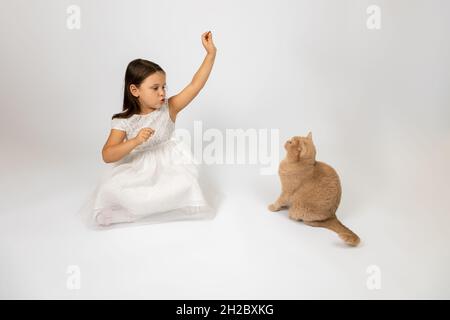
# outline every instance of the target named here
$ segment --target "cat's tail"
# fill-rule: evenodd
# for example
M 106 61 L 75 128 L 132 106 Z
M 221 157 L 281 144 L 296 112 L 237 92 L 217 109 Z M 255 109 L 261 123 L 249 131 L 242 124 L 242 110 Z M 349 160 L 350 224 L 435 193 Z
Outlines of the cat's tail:
M 314 221 L 310 222 L 304 221 L 305 224 L 315 227 L 321 227 L 329 229 L 337 233 L 342 240 L 348 245 L 352 246 L 356 246 L 360 243 L 360 239 L 354 232 L 349 229 L 339 221 L 335 216 L 326 220 L 320 221 Z

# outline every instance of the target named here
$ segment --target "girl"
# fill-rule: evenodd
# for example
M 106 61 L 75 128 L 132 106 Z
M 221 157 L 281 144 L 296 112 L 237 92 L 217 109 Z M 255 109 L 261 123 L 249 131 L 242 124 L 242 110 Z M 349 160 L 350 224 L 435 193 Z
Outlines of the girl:
M 99 184 L 81 211 L 83 217 L 89 226 L 97 228 L 111 227 L 123 222 L 157 222 L 208 217 L 213 210 L 206 201 L 198 181 L 198 172 L 191 153 L 184 148 L 179 140 L 173 138 L 176 117 L 197 95 L 205 84 L 212 69 L 216 54 L 216 48 L 213 42 L 211 31 L 201 34 L 202 43 L 207 53 L 202 64 L 190 83 L 179 93 L 167 99 L 166 92 L 166 73 L 160 66 L 147 60 L 137 59 L 130 62 L 126 70 L 125 77 L 123 112 L 113 115 L 111 122 L 111 131 L 102 151 L 103 160 L 107 163 L 113 163 L 111 171 Z

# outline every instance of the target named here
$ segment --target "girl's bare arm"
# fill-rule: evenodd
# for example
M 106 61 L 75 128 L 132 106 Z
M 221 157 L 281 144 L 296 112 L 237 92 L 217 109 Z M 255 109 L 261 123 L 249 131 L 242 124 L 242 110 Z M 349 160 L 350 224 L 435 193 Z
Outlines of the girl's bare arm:
M 198 94 L 204 86 L 209 77 L 214 63 L 217 50 L 213 42 L 211 32 L 207 32 L 202 35 L 202 42 L 207 54 L 202 63 L 200 67 L 193 77 L 192 81 L 178 94 L 169 98 L 168 102 L 170 110 L 174 117 L 179 112 L 189 104 Z
M 123 142 L 126 135 L 124 131 L 112 129 L 109 137 L 102 150 L 102 157 L 105 163 L 109 163 L 118 161 L 131 152 L 135 147 L 139 145 L 138 140 L 134 138 Z

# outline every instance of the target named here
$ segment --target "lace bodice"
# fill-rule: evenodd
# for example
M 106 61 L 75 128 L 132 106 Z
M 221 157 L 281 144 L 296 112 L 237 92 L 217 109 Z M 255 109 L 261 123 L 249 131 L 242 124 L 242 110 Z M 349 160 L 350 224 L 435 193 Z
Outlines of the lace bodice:
M 169 113 L 169 107 L 167 101 L 161 108 L 144 115 L 135 114 L 128 118 L 115 118 L 111 120 L 111 129 L 121 130 L 126 132 L 126 139 L 129 140 L 137 136 L 140 130 L 145 127 L 149 127 L 155 130 L 155 134 L 145 142 L 135 148 L 132 152 L 138 152 L 147 150 L 152 148 L 171 139 L 175 128 L 175 124 L 171 119 Z

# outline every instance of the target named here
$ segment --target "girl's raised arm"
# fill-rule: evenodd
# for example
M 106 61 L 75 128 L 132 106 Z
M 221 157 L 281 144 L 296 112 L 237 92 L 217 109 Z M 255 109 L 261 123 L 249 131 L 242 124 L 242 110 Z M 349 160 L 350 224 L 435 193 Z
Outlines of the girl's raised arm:
M 217 50 L 213 42 L 212 34 L 210 31 L 202 34 L 202 43 L 207 53 L 206 57 L 198 70 L 195 74 L 191 82 L 179 93 L 169 98 L 168 101 L 170 111 L 172 114 L 172 118 L 175 118 L 177 113 L 181 111 L 185 107 L 196 97 L 205 84 L 208 78 L 213 66 Z

